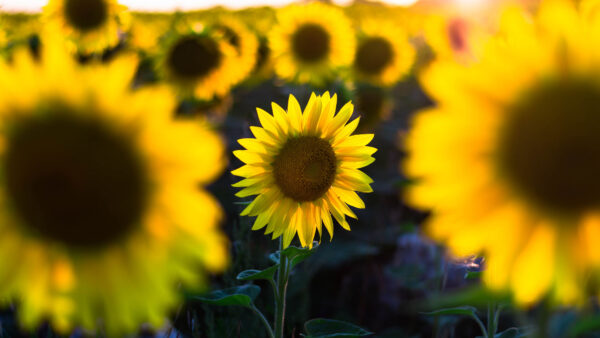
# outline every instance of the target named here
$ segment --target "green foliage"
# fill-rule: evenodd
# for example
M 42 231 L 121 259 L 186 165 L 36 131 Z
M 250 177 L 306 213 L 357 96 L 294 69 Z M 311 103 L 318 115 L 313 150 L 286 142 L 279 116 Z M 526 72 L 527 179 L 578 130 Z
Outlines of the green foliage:
M 341 321 L 335 320 L 318 318 L 307 321 L 305 325 L 306 338 L 354 338 L 372 335 L 373 333 L 353 324 Z
M 232 305 L 248 307 L 252 307 L 254 301 L 261 291 L 260 287 L 253 285 L 244 285 L 240 286 L 234 287 L 231 288 L 213 291 L 208 294 L 203 296 L 195 297 L 196 299 L 206 303 L 214 305 L 227 306 Z
M 261 280 L 274 280 L 275 273 L 276 273 L 279 266 L 279 263 L 266 269 L 262 270 L 251 269 L 243 271 L 237 275 L 237 279 L 242 281 Z
M 470 306 L 459 306 L 461 307 L 447 308 L 441 309 L 434 311 L 424 313 L 424 314 L 436 316 L 439 315 L 458 315 L 475 316 L 477 315 L 477 311 L 474 307 Z

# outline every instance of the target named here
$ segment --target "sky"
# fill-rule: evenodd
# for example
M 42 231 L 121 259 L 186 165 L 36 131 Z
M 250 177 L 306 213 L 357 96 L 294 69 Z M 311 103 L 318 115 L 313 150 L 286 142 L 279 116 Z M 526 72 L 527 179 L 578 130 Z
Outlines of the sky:
M 220 5 L 234 9 L 260 5 L 277 6 L 283 6 L 295 0 L 120 0 L 119 2 L 127 6 L 133 10 L 146 11 L 159 11 L 188 10 L 208 8 Z M 0 8 L 5 11 L 23 11 L 32 12 L 39 11 L 44 4 L 48 1 L 46 0 L 0 0 Z M 417 0 L 386 0 L 386 2 L 402 5 L 407 5 Z M 338 0 L 334 2 L 345 4 L 353 0 Z

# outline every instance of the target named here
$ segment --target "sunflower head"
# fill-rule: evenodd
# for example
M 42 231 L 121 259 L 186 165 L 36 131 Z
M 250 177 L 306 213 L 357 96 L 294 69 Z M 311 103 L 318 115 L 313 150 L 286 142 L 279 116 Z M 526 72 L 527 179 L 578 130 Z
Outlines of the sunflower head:
M 212 29 L 199 24 L 195 29 L 187 25 L 178 27 L 166 36 L 162 50 L 157 62 L 158 72 L 167 80 L 173 83 L 181 94 L 205 100 L 209 100 L 216 96 L 224 96 L 236 81 L 236 51 L 223 36 Z
M 257 230 L 266 226 L 266 232 L 276 238 L 283 235 L 283 243 L 286 248 L 297 232 L 302 246 L 311 246 L 316 232 L 321 235 L 323 223 L 332 238 L 333 234 L 332 215 L 344 229 L 350 230 L 345 216 L 356 217 L 348 205 L 364 209 L 364 204 L 355 192 L 371 192 L 371 179 L 358 169 L 375 161 L 371 155 L 377 150 L 367 146 L 374 135 L 351 135 L 358 125 L 358 118 L 347 124 L 353 112 L 353 106 L 349 101 L 337 114 L 337 96 L 330 97 L 329 92 L 321 96 L 312 95 L 303 112 L 294 96 L 290 94 L 287 111 L 276 104 L 272 103 L 273 115 L 261 109 L 257 109 L 262 127 L 250 127 L 256 138 L 240 139 L 239 143 L 246 149 L 233 152 L 245 165 L 231 173 L 246 178 L 233 186 L 245 188 L 235 195 L 239 197 L 258 195 L 241 214 L 257 217 L 252 230 Z
M 55 35 L 64 37 L 69 47 L 73 50 L 86 54 L 95 53 L 117 45 L 119 41 L 119 32 L 128 25 L 128 14 L 125 7 L 121 5 L 115 0 L 50 0 L 44 9 L 44 20 L 48 23 L 46 35 Z
M 375 21 L 371 20 L 362 23 L 353 63 L 354 78 L 380 85 L 392 85 L 408 73 L 412 66 L 415 59 L 415 49 L 409 41 L 407 33 L 400 27 L 394 23 L 379 20 Z
M 221 212 L 215 200 L 199 186 L 212 180 L 224 165 L 222 143 L 218 137 L 200 125 L 171 120 L 175 99 L 166 88 L 148 88 L 132 92 L 131 84 L 137 65 L 137 59 L 128 55 L 104 65 L 81 66 L 53 44 L 45 46 L 41 59 L 33 60 L 28 52 L 16 53 L 12 64 L 0 63 L 0 70 L 5 80 L 0 83 L 0 203 L 1 259 L 0 278 L 6 283 L 0 291 L 2 300 L 18 300 L 17 312 L 23 325 L 31 329 L 47 319 L 56 330 L 65 333 L 77 326 L 92 330 L 102 328 L 111 337 L 136 330 L 142 322 L 158 326 L 180 300 L 178 284 L 204 286 L 204 271 L 221 271 L 226 263 L 226 242 L 217 228 Z
M 246 79 L 254 68 L 257 62 L 257 55 L 259 46 L 257 36 L 248 28 L 246 24 L 236 17 L 232 16 L 222 16 L 213 23 L 214 28 L 222 37 L 226 41 L 235 49 L 237 56 L 236 64 L 238 67 L 237 78 L 233 81 L 237 83 Z
M 505 11 L 499 34 L 488 41 L 477 57 L 477 64 L 466 65 L 455 59 L 439 60 L 420 79 L 438 106 L 418 115 L 406 144 L 411 155 L 404 169 L 419 181 L 409 192 L 409 198 L 415 205 L 434 210 L 427 228 L 431 236 L 444 241 L 459 255 L 482 253 L 486 256 L 485 283 L 495 289 L 511 289 L 518 304 L 530 304 L 547 295 L 558 303 L 581 303 L 588 297 L 589 283 L 596 283 L 600 266 L 600 250 L 597 241 L 600 234 L 600 183 L 595 175 L 600 169 L 600 75 L 600 58 L 593 46 L 600 38 L 600 27 L 597 20 L 588 20 L 568 2 L 550 2 L 543 4 L 536 17 L 532 18 L 521 10 L 512 8 Z
M 294 80 L 303 83 L 307 82 L 318 85 L 322 85 L 324 81 L 330 79 L 338 68 L 349 65 L 353 57 L 352 52 L 355 46 L 355 39 L 351 24 L 341 11 L 336 8 L 319 3 L 312 3 L 307 5 L 299 5 L 289 6 L 280 10 L 278 14 L 278 24 L 271 32 L 269 40 L 275 63 L 275 70 L 278 76 L 288 80 Z

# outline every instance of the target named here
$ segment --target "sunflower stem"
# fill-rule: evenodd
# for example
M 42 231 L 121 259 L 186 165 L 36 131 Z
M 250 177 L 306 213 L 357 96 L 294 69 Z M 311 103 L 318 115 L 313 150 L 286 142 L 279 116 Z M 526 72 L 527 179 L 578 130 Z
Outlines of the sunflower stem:
M 282 254 L 283 248 L 283 242 L 282 237 L 280 237 L 279 250 L 279 265 L 277 277 L 277 295 L 275 299 L 275 321 L 274 325 L 275 329 L 275 338 L 284 338 L 284 325 L 285 315 L 286 299 L 286 295 L 289 273 L 287 258 L 286 256 Z

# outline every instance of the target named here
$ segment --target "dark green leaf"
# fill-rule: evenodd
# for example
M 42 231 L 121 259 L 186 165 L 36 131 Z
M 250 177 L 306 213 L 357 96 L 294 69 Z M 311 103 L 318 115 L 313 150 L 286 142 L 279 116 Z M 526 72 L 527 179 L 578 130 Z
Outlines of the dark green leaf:
M 524 333 L 522 333 L 520 329 L 515 327 L 512 327 L 502 332 L 498 333 L 493 336 L 496 338 L 521 338 L 528 337 L 531 335 Z M 484 338 L 481 336 L 479 336 L 475 338 Z
M 243 271 L 237 275 L 237 279 L 242 281 L 259 280 L 273 280 L 276 271 L 280 264 L 275 265 L 263 270 L 258 270 L 252 269 Z
M 467 271 L 465 274 L 464 278 L 467 279 L 480 279 L 482 272 L 480 271 Z
M 429 312 L 423 314 L 436 316 L 439 315 L 459 315 L 476 316 L 477 311 L 474 307 L 470 306 L 459 306 L 461 307 L 447 308 L 441 309 Z
M 577 320 L 574 324 L 570 327 L 568 335 L 570 337 L 575 337 L 587 333 L 596 332 L 600 331 L 600 315 L 590 315 Z
M 360 327 L 353 324 L 341 321 L 335 320 L 318 318 L 310 320 L 305 323 L 306 338 L 354 338 L 372 335 L 372 333 Z
M 290 246 L 281 252 L 290 260 L 291 264 L 290 270 L 291 269 L 312 255 L 316 250 L 319 245 L 315 243 L 312 249 L 306 248 L 299 248 L 294 246 Z
M 260 287 L 253 285 L 244 285 L 220 290 L 216 290 L 204 296 L 194 297 L 196 299 L 209 304 L 225 306 L 226 305 L 233 305 L 250 307 L 260 292 Z
M 269 258 L 273 263 L 278 264 L 279 264 L 280 260 L 280 255 L 279 251 L 276 252 L 269 255 Z
M 424 307 L 427 310 L 443 308 L 459 307 L 463 305 L 480 306 L 486 307 L 490 301 L 494 301 L 498 303 L 509 302 L 512 300 L 508 293 L 501 293 L 488 290 L 481 286 L 474 286 L 454 293 L 444 294 L 434 296 L 428 299 L 426 304 L 421 304 L 420 307 Z

